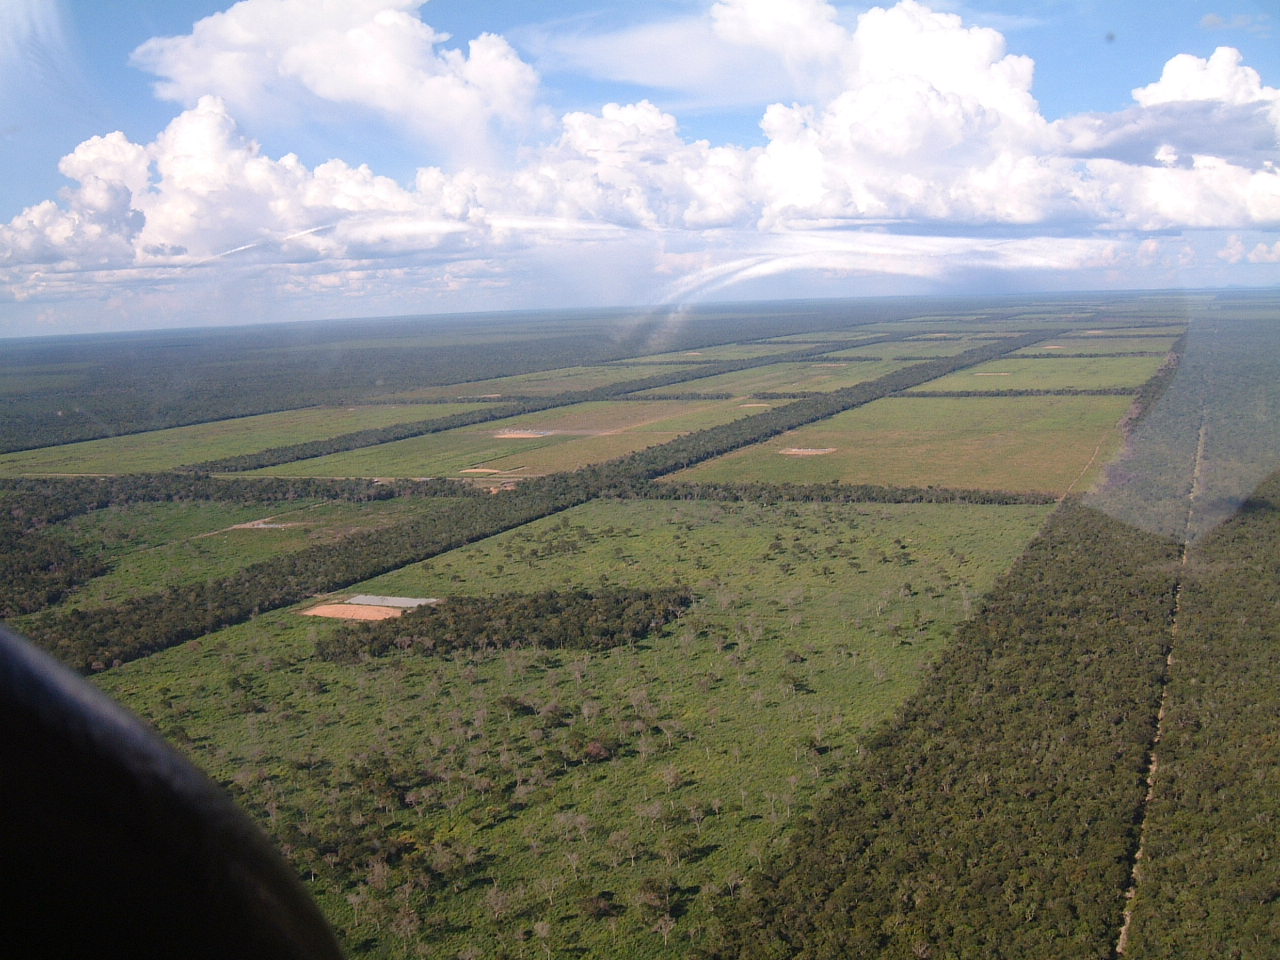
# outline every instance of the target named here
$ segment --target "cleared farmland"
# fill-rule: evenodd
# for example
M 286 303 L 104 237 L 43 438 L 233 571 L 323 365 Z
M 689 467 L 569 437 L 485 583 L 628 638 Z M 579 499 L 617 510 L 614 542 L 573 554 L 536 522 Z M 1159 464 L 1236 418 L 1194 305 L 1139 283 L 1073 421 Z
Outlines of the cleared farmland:
M 1093 355 L 1137 353 L 1166 353 L 1174 347 L 1177 338 L 1169 336 L 1129 337 L 1111 336 L 1101 337 L 1073 336 L 1054 338 L 1054 341 L 1013 352 L 1012 356 L 1028 353 L 1060 352 L 1065 355 L 1076 354 L 1088 354 Z
M 932 485 L 984 489 L 1062 493 L 1085 488 L 1101 467 L 1119 448 L 1121 440 L 1116 424 L 1130 405 L 1129 397 L 1046 397 L 888 398 L 671 475 L 672 479 L 792 483 L 837 482 L 913 486 Z
M 477 866 L 502 864 L 501 896 L 488 881 L 431 889 L 429 941 L 437 956 L 516 946 L 534 917 L 552 916 L 551 946 L 635 958 L 671 956 L 641 900 L 655 877 L 670 877 L 682 937 L 697 936 L 722 890 L 772 849 L 867 728 L 889 715 L 917 684 L 920 669 L 1043 521 L 1047 507 L 867 506 L 799 504 L 780 513 L 770 506 L 635 501 L 596 502 L 350 588 L 361 592 L 476 596 L 601 583 L 603 571 L 613 585 L 689 583 L 703 599 L 681 622 L 648 642 L 591 656 L 528 649 L 444 658 L 399 654 L 349 667 L 313 658 L 315 640 L 337 626 L 283 610 L 158 655 L 103 677 L 103 683 L 166 730 L 179 726 L 216 777 L 254 787 L 248 797 L 260 814 L 261 780 L 278 780 L 272 801 L 280 828 L 309 812 L 318 839 L 352 833 L 345 806 L 365 789 L 349 785 L 371 748 L 402 759 L 424 782 L 401 787 L 416 800 L 368 810 L 358 835 L 399 838 L 425 854 L 436 843 L 461 844 Z M 325 908 L 354 943 L 386 923 L 379 893 L 366 885 L 367 864 L 333 865 L 292 827 L 286 835 Z M 599 736 L 614 744 L 608 761 L 566 766 L 548 752 L 575 738 Z M 412 856 L 389 866 L 388 894 L 424 867 Z M 603 889 L 619 906 L 615 921 L 582 905 Z M 307 755 L 326 759 L 309 767 L 292 762 Z M 494 785 L 480 790 L 466 786 L 480 776 Z
M 651 368 L 619 364 L 572 367 L 508 377 L 431 387 L 398 394 L 401 399 L 497 398 L 509 396 L 550 396 L 568 391 L 587 390 L 643 378 L 653 373 Z M 670 372 L 682 369 L 696 369 L 697 365 L 692 363 L 687 366 L 664 366 L 664 372 Z
M 290 444 L 317 440 L 347 432 L 421 420 L 484 407 L 483 403 L 440 405 L 387 405 L 302 409 L 36 449 L 0 456 L 0 477 L 48 474 L 111 474 L 167 470 L 189 463 Z
M 917 389 L 924 391 L 967 391 L 1137 388 L 1156 373 L 1163 361 L 1162 357 L 1025 358 L 1011 356 L 981 364 L 935 380 Z
M 706 393 L 728 393 L 738 396 L 749 396 L 756 393 L 781 392 L 832 391 L 868 381 L 908 366 L 909 362 L 885 361 L 881 362 L 829 361 L 818 360 L 813 362 L 785 362 L 686 381 L 680 385 L 681 389 Z M 637 396 L 656 395 L 670 392 L 673 388 L 665 387 L 641 392 Z
M 118 601 L 172 586 L 226 576 L 253 564 L 319 544 L 335 542 L 357 530 L 373 530 L 427 512 L 448 509 L 448 502 L 438 498 L 424 502 L 405 498 L 365 503 L 317 502 L 242 505 L 199 503 L 132 504 L 99 510 L 73 519 L 66 527 L 78 543 L 102 556 L 110 565 L 109 572 L 79 587 L 61 607 L 88 607 Z
M 684 433 L 749 416 L 764 408 L 745 407 L 735 401 L 653 401 L 585 402 L 430 435 L 264 469 L 254 473 L 284 476 L 367 476 L 371 477 L 482 476 L 488 473 L 529 476 L 582 467 L 660 443 Z

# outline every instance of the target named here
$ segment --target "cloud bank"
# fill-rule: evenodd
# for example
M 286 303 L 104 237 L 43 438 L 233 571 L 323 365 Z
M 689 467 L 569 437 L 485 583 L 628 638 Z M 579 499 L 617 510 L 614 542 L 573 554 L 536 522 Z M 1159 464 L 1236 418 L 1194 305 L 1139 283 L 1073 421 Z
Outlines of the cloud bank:
M 698 69 L 652 83 L 728 90 L 734 78 L 704 73 L 754 63 L 761 84 L 792 97 L 760 105 L 762 145 L 746 147 L 685 138 L 676 116 L 645 99 L 552 117 L 541 100 L 539 75 L 505 39 L 486 33 L 460 49 L 421 19 L 423 0 L 244 0 L 179 37 L 156 38 L 137 48 L 133 62 L 156 75 L 156 95 L 181 105 L 182 111 L 148 144 L 112 132 L 81 143 L 58 167 L 71 184 L 59 198 L 29 207 L 0 228 L 0 295 L 21 304 L 91 304 L 114 312 L 170 311 L 186 289 L 233 281 L 254 292 L 262 318 L 277 317 L 288 298 L 330 313 L 652 301 L 721 294 L 788 272 L 848 282 L 896 276 L 940 285 L 1003 272 L 1052 286 L 1175 283 L 1190 270 L 1253 269 L 1260 282 L 1275 282 L 1280 251 L 1280 96 L 1232 48 L 1220 47 L 1207 60 L 1181 53 L 1121 111 L 1046 121 L 1034 99 L 1034 62 L 1009 50 L 1003 35 L 910 0 L 870 9 L 846 27 L 826 0 L 717 0 L 700 16 L 579 41 L 582 63 L 608 48 L 617 74 L 642 75 L 654 31 L 698 41 L 707 52 Z M 401 138 L 406 153 L 430 156 L 407 183 L 337 158 L 308 167 L 294 154 L 272 157 L 243 133 L 238 117 L 286 129 L 304 115 L 336 123 L 350 110 L 372 117 Z M 1219 234 L 1202 251 L 1188 231 L 1231 232 L 1228 257 Z

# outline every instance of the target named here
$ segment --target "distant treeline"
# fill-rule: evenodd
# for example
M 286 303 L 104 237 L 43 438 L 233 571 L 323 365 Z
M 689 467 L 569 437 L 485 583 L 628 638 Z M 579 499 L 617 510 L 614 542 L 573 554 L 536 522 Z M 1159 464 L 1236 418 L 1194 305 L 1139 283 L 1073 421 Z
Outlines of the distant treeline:
M 324 659 L 348 663 L 405 649 L 427 654 L 444 654 L 458 649 L 473 650 L 529 646 L 557 649 L 603 650 L 638 641 L 680 616 L 693 602 L 693 594 L 685 587 L 630 589 L 612 588 L 554 590 L 531 594 L 501 594 L 485 597 L 452 597 L 435 606 L 422 606 L 408 611 L 400 617 L 381 621 L 347 624 L 319 640 L 316 653 Z
M 781 502 L 888 503 L 935 503 L 1025 505 L 1041 505 L 1053 503 L 1057 498 L 1053 494 L 936 487 L 890 486 L 867 484 L 850 484 L 838 482 L 799 484 L 788 483 L 644 481 L 631 488 L 616 486 L 609 491 L 612 495 L 633 498 L 688 500 L 741 501 L 769 503 Z
M 750 958 L 948 957 L 1023 958 L 1035 957 L 1112 958 L 1137 841 L 1136 816 L 1144 799 L 1146 757 L 1154 735 L 1178 573 L 1178 544 L 1125 526 L 1070 502 L 1058 511 L 973 619 L 965 623 L 919 691 L 893 719 L 867 740 L 856 768 L 795 830 L 786 851 L 762 870 L 739 897 L 722 903 L 723 939 L 714 956 Z

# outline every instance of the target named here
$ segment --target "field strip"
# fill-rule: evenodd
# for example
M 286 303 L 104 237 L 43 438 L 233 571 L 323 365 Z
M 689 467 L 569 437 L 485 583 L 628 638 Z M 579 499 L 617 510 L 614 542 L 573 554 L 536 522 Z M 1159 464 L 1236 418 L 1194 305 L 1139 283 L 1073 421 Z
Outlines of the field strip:
M 1144 856 L 1147 830 L 1147 814 L 1155 793 L 1155 782 L 1159 766 L 1157 750 L 1164 734 L 1164 725 L 1171 673 L 1174 662 L 1174 650 L 1180 631 L 1180 619 L 1183 584 L 1180 580 L 1175 589 L 1173 613 L 1171 618 L 1169 647 L 1160 681 L 1161 691 L 1155 727 L 1148 754 L 1147 770 L 1145 775 L 1146 791 L 1138 812 L 1139 822 L 1137 844 L 1132 856 L 1130 883 L 1126 891 L 1121 925 L 1113 952 L 1114 957 L 1124 956 L 1127 950 L 1133 915 L 1133 904 L 1140 878 L 1140 865 Z M 1203 410 L 1188 499 L 1185 529 L 1180 560 L 1184 570 L 1188 563 L 1189 547 L 1187 537 L 1191 530 L 1196 501 L 1201 491 L 1202 468 L 1206 443 L 1207 423 Z

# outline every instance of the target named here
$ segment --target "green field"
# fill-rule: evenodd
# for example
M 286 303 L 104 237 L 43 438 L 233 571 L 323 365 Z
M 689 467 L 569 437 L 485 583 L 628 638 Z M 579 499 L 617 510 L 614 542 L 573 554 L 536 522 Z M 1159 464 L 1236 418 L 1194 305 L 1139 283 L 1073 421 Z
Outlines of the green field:
M 1005 398 L 888 398 L 671 475 L 671 479 L 787 483 L 839 482 L 1065 493 L 1068 489 L 1084 490 L 1121 443 L 1116 424 L 1130 404 L 1130 398 L 1049 396 Z M 788 450 L 832 452 L 804 454 L 784 454 Z
M 736 396 L 744 397 L 759 393 L 810 391 L 831 391 L 871 380 L 904 367 L 907 362 L 848 362 L 819 360 L 813 362 L 779 363 L 686 381 L 678 388 L 703 393 L 730 393 Z M 640 396 L 668 393 L 677 388 L 665 387 L 639 392 Z
M 823 356 L 835 359 L 868 357 L 883 358 L 897 358 L 904 357 L 919 359 L 953 356 L 983 343 L 969 338 L 949 337 L 945 339 L 935 339 L 927 338 L 899 340 L 834 351 Z
M 0 455 L 0 476 L 55 474 L 112 474 L 167 470 L 186 464 L 289 444 L 311 441 L 358 430 L 429 419 L 487 406 L 481 403 L 437 405 L 407 404 L 304 409 L 83 442 Z
M 65 606 L 91 606 L 118 601 L 169 586 L 226 576 L 248 566 L 318 544 L 334 542 L 356 530 L 374 529 L 431 510 L 448 508 L 445 501 L 433 500 L 425 504 L 403 498 L 367 503 L 307 502 L 243 505 L 211 503 L 149 503 L 112 507 L 75 518 L 65 526 L 79 543 L 107 559 L 112 569 L 81 587 L 65 602 Z
M 777 343 L 763 343 L 733 344 L 703 347 L 691 350 L 660 353 L 631 358 L 621 363 L 662 363 L 686 361 L 697 362 L 750 359 L 786 352 L 788 348 Z
M 584 948 L 594 955 L 669 956 L 637 891 L 648 877 L 672 877 L 679 889 L 678 931 L 684 943 L 695 942 L 719 891 L 769 853 L 868 727 L 888 715 L 916 685 L 920 669 L 1042 522 L 1048 508 L 796 504 L 780 512 L 767 506 L 639 501 L 593 504 L 350 588 L 350 592 L 429 596 L 535 590 L 571 584 L 685 582 L 703 598 L 683 622 L 650 642 L 597 655 L 520 651 L 431 659 L 407 653 L 346 668 L 312 658 L 313 642 L 334 623 L 282 611 L 109 673 L 101 682 L 167 731 L 176 730 L 217 777 L 259 790 L 269 781 L 281 821 L 307 809 L 317 835 L 351 832 L 348 809 L 362 810 L 362 835 L 406 837 L 420 851 L 446 841 L 468 848 L 477 864 L 502 864 L 501 898 L 484 882 L 434 894 L 422 932 L 434 956 L 511 946 L 537 922 L 550 922 L 552 950 Z M 392 866 L 385 894 L 371 882 L 367 862 L 338 869 L 300 850 L 325 909 L 355 943 L 388 922 L 399 902 L 389 894 L 413 874 L 412 859 Z M 339 786 L 372 749 L 442 776 L 439 800 L 418 805 L 337 800 Z M 616 756 L 604 763 L 548 768 L 544 749 L 576 733 L 619 739 Z M 621 911 L 614 922 L 584 915 L 581 900 L 609 890 Z M 467 786 L 482 777 L 503 786 L 485 791 Z M 379 955 L 399 953 L 395 938 L 385 938 Z M 534 706 L 513 712 L 511 699 Z
M 934 380 L 918 389 L 968 391 L 1138 388 L 1157 371 L 1163 361 L 1162 357 L 1038 358 L 1015 357 L 1011 355 Z
M 650 367 L 619 364 L 562 368 L 543 372 L 433 387 L 410 391 L 397 396 L 402 399 L 475 398 L 497 398 L 505 396 L 549 396 L 568 391 L 588 390 L 644 378 L 658 372 L 666 373 L 686 369 L 696 369 L 696 364 L 663 366 L 659 372 Z
M 1051 351 L 1059 351 L 1066 355 L 1075 354 L 1087 354 L 1166 353 L 1174 347 L 1177 337 L 1089 337 L 1069 336 L 1058 338 L 1017 351 L 1012 356 L 1024 353 L 1043 353 Z
M 279 476 L 451 477 L 528 476 L 580 468 L 669 440 L 678 435 L 760 412 L 731 400 L 697 401 L 653 401 L 603 401 L 571 405 L 443 432 L 263 469 L 252 473 Z

